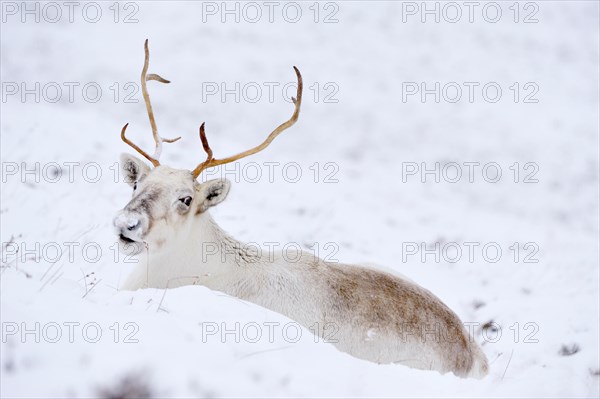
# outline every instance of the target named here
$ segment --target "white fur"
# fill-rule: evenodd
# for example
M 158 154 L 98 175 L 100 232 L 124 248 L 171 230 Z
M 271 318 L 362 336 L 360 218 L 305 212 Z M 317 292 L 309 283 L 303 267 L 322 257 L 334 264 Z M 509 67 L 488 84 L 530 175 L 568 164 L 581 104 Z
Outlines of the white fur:
M 398 327 L 411 318 L 425 315 L 432 324 L 459 328 L 464 339 L 466 333 L 459 319 L 436 297 L 410 280 L 374 269 L 353 265 L 329 264 L 305 251 L 298 262 L 287 262 L 282 255 L 265 252 L 257 254 L 222 231 L 208 214 L 208 208 L 221 202 L 227 194 L 229 182 L 215 181 L 199 184 L 188 179 L 188 172 L 161 166 L 153 170 L 142 183 L 147 191 L 154 188 L 163 190 L 162 196 L 152 211 L 152 227 L 143 234 L 145 245 L 140 254 L 138 265 L 121 288 L 131 290 L 149 287 L 166 288 L 198 284 L 257 304 L 287 316 L 308 328 L 319 322 L 319 335 L 336 340 L 333 344 L 341 350 L 359 358 L 381 363 L 397 363 L 417 368 L 438 370 L 443 373 L 451 371 L 460 376 L 481 378 L 487 374 L 487 359 L 476 343 L 469 342 L 460 346 L 443 342 L 431 342 L 409 334 L 402 335 Z M 193 208 L 186 214 L 179 214 L 172 209 L 179 206 L 175 193 L 194 189 Z M 131 224 L 130 216 L 121 214 L 115 220 L 115 225 Z M 411 307 L 412 300 L 417 308 Z M 331 330 L 323 331 L 329 325 Z

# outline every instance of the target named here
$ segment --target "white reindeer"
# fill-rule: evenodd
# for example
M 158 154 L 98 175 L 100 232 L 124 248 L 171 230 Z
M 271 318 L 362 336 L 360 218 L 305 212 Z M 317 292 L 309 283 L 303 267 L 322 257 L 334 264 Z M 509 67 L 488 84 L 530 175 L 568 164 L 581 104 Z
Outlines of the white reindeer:
M 297 96 L 293 100 L 295 107 L 292 117 L 275 129 L 261 145 L 237 155 L 222 159 L 215 159 L 207 142 L 203 123 L 200 128 L 200 137 L 208 158 L 191 171 L 171 168 L 158 162 L 163 142 L 177 141 L 163 138 L 158 134 L 146 85 L 146 80 L 168 81 L 155 74 L 147 74 L 149 59 L 148 44 L 146 39 L 144 65 L 141 78 L 142 89 L 156 145 L 155 156 L 150 156 L 125 137 L 126 124 L 122 129 L 121 138 L 153 164 L 153 169 L 140 159 L 126 154 L 121 155 L 122 170 L 133 189 L 133 197 L 114 219 L 122 250 L 129 252 L 132 245 L 140 259 L 137 267 L 127 279 L 123 288 L 129 290 L 144 288 L 168 288 L 199 284 L 281 313 L 307 327 L 319 326 L 315 333 L 324 338 L 330 338 L 338 349 L 356 357 L 378 363 L 397 363 L 420 369 L 430 369 L 445 373 L 450 371 L 459 376 L 481 378 L 488 373 L 487 359 L 480 348 L 467 333 L 459 317 L 432 293 L 409 280 L 393 274 L 355 265 L 329 263 L 305 251 L 297 262 L 288 262 L 281 254 L 253 251 L 223 231 L 210 216 L 209 209 L 225 200 L 231 183 L 223 178 L 200 183 L 196 180 L 206 168 L 229 163 L 261 151 L 279 134 L 297 121 L 301 104 L 303 83 L 300 72 L 294 67 L 298 81 Z

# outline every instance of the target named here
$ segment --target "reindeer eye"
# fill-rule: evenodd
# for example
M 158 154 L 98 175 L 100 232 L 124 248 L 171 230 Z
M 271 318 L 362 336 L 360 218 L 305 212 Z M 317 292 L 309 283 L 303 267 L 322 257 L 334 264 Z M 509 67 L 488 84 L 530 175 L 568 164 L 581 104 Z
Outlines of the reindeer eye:
M 134 192 L 137 188 L 137 182 L 135 182 L 133 186 L 133 187 Z
M 189 207 L 192 201 L 192 197 L 188 196 L 186 197 L 178 199 L 184 204 Z

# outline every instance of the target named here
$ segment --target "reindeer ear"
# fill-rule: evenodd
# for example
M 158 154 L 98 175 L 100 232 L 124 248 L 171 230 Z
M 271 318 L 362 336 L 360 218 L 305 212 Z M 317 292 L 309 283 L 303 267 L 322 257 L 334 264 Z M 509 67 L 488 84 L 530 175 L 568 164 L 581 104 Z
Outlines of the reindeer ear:
M 139 180 L 150 172 L 150 168 L 145 162 L 138 158 L 127 153 L 123 153 L 120 157 L 120 164 L 123 175 L 124 181 L 131 186 L 133 186 L 135 182 L 139 181 Z
M 227 197 L 231 184 L 229 180 L 225 179 L 213 179 L 199 185 L 196 193 L 197 201 L 197 214 L 204 212 L 209 208 L 222 202 Z

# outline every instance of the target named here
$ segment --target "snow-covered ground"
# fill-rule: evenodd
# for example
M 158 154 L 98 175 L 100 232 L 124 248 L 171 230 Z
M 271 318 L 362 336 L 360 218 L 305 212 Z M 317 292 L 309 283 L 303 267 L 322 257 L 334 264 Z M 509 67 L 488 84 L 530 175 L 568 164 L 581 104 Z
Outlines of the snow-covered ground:
M 600 393 L 599 328 L 599 7 L 596 1 L 478 2 L 306 2 L 181 2 L 20 3 L 3 1 L 1 32 L 1 239 L 2 243 L 0 389 L 1 397 L 188 396 L 598 397 Z M 378 365 L 351 358 L 279 314 L 202 287 L 126 292 L 117 289 L 136 261 L 116 254 L 112 217 L 129 200 L 130 188 L 114 177 L 119 153 L 131 151 L 119 138 L 120 128 L 129 121 L 129 136 L 144 148 L 153 146 L 146 114 L 138 87 L 145 38 L 150 38 L 151 70 L 172 81 L 171 85 L 149 84 L 159 130 L 167 137 L 182 135 L 182 141 L 165 146 L 162 162 L 191 170 L 204 156 L 196 131 L 203 120 L 217 157 L 252 147 L 290 114 L 295 64 L 305 78 L 305 97 L 299 123 L 276 140 L 269 149 L 230 168 L 227 177 L 235 183 L 227 200 L 213 211 L 214 218 L 235 237 L 245 241 L 312 248 L 332 260 L 369 263 L 401 273 L 434 292 L 473 329 L 491 363 L 491 374 L 481 382 L 393 365 Z M 438 165 L 441 177 L 420 173 Z M 453 103 L 459 87 L 463 96 Z M 421 101 L 422 87 L 430 91 Z M 440 100 L 434 100 L 438 81 Z M 458 166 L 463 176 L 454 180 Z

